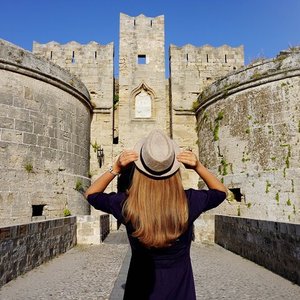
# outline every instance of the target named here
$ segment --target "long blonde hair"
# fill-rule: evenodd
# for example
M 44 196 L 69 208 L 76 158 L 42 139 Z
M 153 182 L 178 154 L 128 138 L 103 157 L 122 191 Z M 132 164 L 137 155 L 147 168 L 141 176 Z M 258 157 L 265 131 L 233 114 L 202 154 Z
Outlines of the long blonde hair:
M 183 233 L 187 229 L 188 213 L 188 205 L 181 178 L 179 171 L 170 177 L 165 179 L 153 179 L 144 175 L 137 169 L 135 169 L 132 182 L 132 186 L 129 190 L 129 195 L 123 207 L 123 213 L 126 223 L 130 221 L 134 229 L 133 236 L 138 238 L 142 244 L 148 247 L 167 247 Z

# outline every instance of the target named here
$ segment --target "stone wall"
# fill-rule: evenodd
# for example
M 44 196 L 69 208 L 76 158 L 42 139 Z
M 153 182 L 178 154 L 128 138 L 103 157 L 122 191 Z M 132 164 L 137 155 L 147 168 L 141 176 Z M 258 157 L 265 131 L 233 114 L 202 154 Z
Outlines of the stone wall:
M 192 110 L 193 102 L 197 101 L 197 96 L 202 90 L 213 82 L 233 71 L 239 69 L 244 66 L 244 50 L 243 46 L 237 47 L 236 48 L 225 45 L 216 48 L 208 45 L 197 47 L 190 44 L 181 47 L 170 45 L 169 49 L 170 63 L 170 76 L 171 82 L 172 104 L 174 110 Z
M 214 244 L 215 232 L 215 216 L 212 211 L 201 214 L 201 215 L 194 223 L 194 238 L 195 242 L 199 242 L 205 244 L 209 244 L 213 245 Z
M 215 221 L 215 242 L 225 248 L 257 263 L 299 285 L 300 285 L 300 224 L 275 222 L 252 219 L 241 218 L 217 215 Z
M 44 44 L 34 42 L 32 52 L 38 57 L 42 57 L 48 60 L 73 74 L 83 82 L 87 88 L 91 96 L 91 101 L 94 108 L 105 108 L 109 109 L 112 107 L 113 93 L 113 67 L 114 47 L 112 42 L 107 45 L 101 45 L 95 42 L 91 42 L 85 45 L 73 41 L 62 45 L 55 42 L 51 42 Z
M 170 90 L 171 108 L 170 112 L 172 137 L 179 143 L 182 148 L 190 147 L 196 152 L 198 151 L 196 125 L 196 120 L 194 110 L 194 105 L 200 92 L 206 87 L 214 81 L 237 69 L 241 68 L 244 64 L 244 51 L 243 46 L 233 48 L 226 45 L 216 48 L 206 45 L 199 48 L 189 44 L 182 47 L 171 45 L 169 50 L 170 62 Z M 185 172 L 183 174 L 183 182 L 186 187 L 192 187 L 196 188 L 198 184 L 198 176 L 193 172 Z
M 76 217 L 69 217 L 61 219 L 56 219 L 39 222 L 35 222 L 28 224 L 15 225 L 13 226 L 0 228 L 0 287 L 9 281 L 20 275 L 25 273 L 60 254 L 65 252 L 76 245 Z
M 48 61 L 38 58 L 31 53 L 8 43 L 0 40 L 0 225 L 31 222 L 32 218 L 50 218 L 64 216 L 64 210 L 68 209 L 73 214 L 89 214 L 89 206 L 80 193 L 84 187 L 89 185 L 89 161 L 90 139 L 91 107 L 89 100 L 89 94 L 82 82 L 66 71 Z
M 109 215 L 104 213 L 100 215 L 93 215 L 77 216 L 77 244 L 101 244 L 110 232 L 111 224 L 111 219 Z
M 216 211 L 223 214 L 286 222 L 300 222 L 300 98 L 300 51 L 294 48 L 290 51 L 282 52 L 274 59 L 257 62 L 225 77 L 217 81 L 202 92 L 199 98 L 199 107 L 196 113 L 197 117 L 197 123 L 199 154 L 204 164 L 210 168 L 225 184 L 232 192 L 228 198 Z

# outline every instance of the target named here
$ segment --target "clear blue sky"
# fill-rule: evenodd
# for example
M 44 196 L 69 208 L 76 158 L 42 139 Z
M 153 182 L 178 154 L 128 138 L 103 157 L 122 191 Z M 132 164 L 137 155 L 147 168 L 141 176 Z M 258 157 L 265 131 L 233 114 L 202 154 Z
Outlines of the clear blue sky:
M 300 0 L 0 0 L 0 37 L 31 52 L 33 40 L 43 44 L 54 40 L 62 44 L 73 40 L 83 44 L 93 41 L 103 44 L 114 42 L 118 54 L 119 19 L 120 12 L 133 16 L 143 14 L 149 17 L 165 15 L 166 52 L 170 44 L 181 46 L 189 43 L 196 46 L 201 46 L 208 44 L 216 47 L 226 44 L 233 47 L 244 45 L 246 64 L 259 57 L 272 58 L 281 50 L 286 49 L 290 46 L 300 45 Z

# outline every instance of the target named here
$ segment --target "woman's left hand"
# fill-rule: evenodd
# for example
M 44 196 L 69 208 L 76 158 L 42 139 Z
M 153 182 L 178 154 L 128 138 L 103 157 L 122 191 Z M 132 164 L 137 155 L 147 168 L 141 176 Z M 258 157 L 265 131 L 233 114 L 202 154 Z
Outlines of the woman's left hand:
M 196 168 L 200 162 L 199 161 L 197 157 L 192 151 L 188 150 L 185 150 L 181 152 L 177 155 L 177 160 L 182 163 L 183 163 L 186 168 L 189 169 L 196 169 Z
M 104 192 L 104 191 L 108 185 L 113 179 L 115 177 L 116 173 L 120 174 L 122 169 L 128 165 L 132 162 L 138 159 L 138 155 L 135 151 L 131 150 L 124 150 L 119 156 L 113 166 L 112 169 L 113 172 L 109 171 L 110 172 L 107 171 L 100 176 L 87 190 L 85 193 L 86 198 L 91 194 L 99 192 Z

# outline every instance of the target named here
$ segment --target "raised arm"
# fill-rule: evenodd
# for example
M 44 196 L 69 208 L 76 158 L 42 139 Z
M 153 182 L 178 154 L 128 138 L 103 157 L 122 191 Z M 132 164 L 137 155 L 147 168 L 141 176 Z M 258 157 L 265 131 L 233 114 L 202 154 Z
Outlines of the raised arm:
M 227 189 L 220 180 L 205 167 L 202 164 L 194 153 L 190 151 L 183 151 L 177 155 L 177 160 L 185 165 L 186 168 L 190 169 L 194 169 L 196 172 L 202 179 L 206 184 L 209 189 L 213 189 L 221 191 L 226 193 L 227 195 Z
M 125 150 L 127 151 L 123 151 L 116 161 L 112 167 L 111 171 L 107 171 L 100 176 L 87 190 L 86 189 L 85 196 L 87 199 L 88 195 L 93 194 L 99 192 L 104 192 L 104 191 L 109 184 L 114 178 L 116 176 L 121 172 L 122 168 L 126 166 L 130 163 L 138 159 L 138 156 L 136 152 L 131 150 Z

